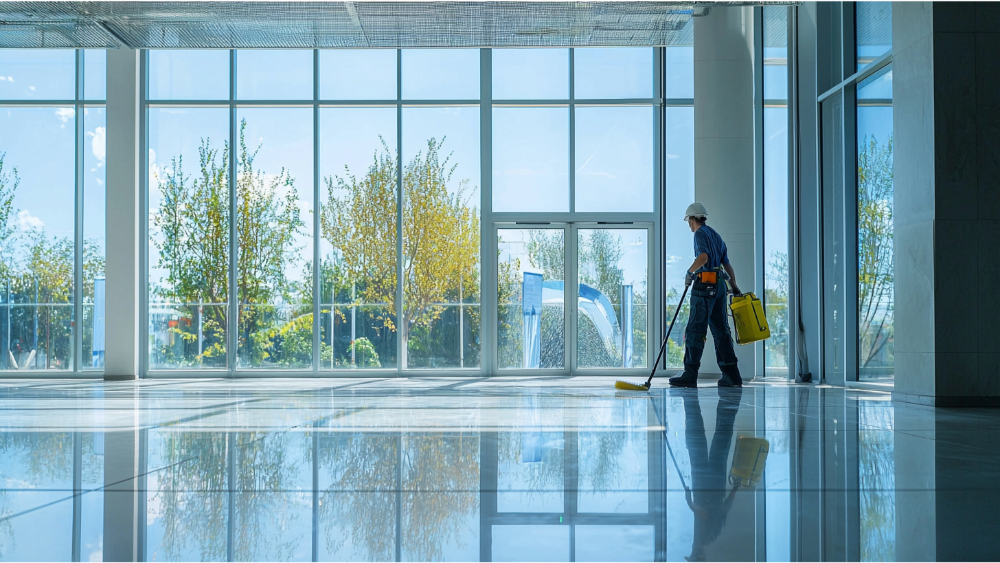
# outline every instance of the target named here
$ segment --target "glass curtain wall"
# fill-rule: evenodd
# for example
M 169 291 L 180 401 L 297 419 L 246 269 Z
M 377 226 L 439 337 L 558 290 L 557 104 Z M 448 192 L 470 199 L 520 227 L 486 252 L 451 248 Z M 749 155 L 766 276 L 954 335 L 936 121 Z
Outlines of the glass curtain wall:
M 254 370 L 298 372 L 438 368 L 480 368 L 479 314 L 480 256 L 479 50 L 417 50 L 150 51 L 148 57 L 149 221 L 148 368 L 153 371 Z
M 662 225 L 664 236 L 663 267 L 665 299 L 664 308 L 665 322 L 669 323 L 676 311 L 684 285 L 685 271 L 693 259 L 693 234 L 683 219 L 686 206 L 695 201 L 694 164 L 694 49 L 693 20 L 689 20 L 679 37 L 678 42 L 665 48 L 664 90 L 666 99 L 664 145 L 664 217 Z M 667 366 L 673 368 L 683 368 L 684 342 L 683 337 L 688 315 L 688 306 L 685 300 L 668 343 Z
M 857 147 L 858 295 L 858 353 L 859 379 L 869 381 L 892 382 L 894 373 L 894 271 L 893 248 L 893 174 L 892 67 L 887 66 L 857 86 Z
M 497 294 L 498 368 L 524 368 L 523 277 L 528 270 L 548 273 L 545 283 L 571 283 L 588 295 L 580 325 L 568 329 L 562 298 L 546 302 L 540 334 L 553 336 L 542 364 L 566 368 L 571 343 L 580 367 L 641 367 L 646 365 L 653 236 L 657 213 L 657 118 L 655 48 L 480 49 L 149 51 L 146 107 L 148 147 L 148 370 L 154 373 L 381 373 L 412 369 L 482 370 L 482 225 L 545 214 L 563 227 L 499 229 L 497 276 L 509 275 L 511 292 Z M 686 41 L 668 59 L 667 184 L 678 193 L 668 196 L 678 227 L 666 239 L 678 237 L 677 256 L 690 254 L 690 234 L 679 219 L 693 196 L 693 41 Z M 596 228 L 609 217 L 622 225 Z M 482 60 L 490 61 L 490 76 L 483 77 Z M 485 126 L 491 144 L 481 146 Z
M 0 51 L 0 271 L 0 370 L 11 372 L 36 371 L 100 373 L 104 368 L 105 161 L 106 118 L 104 109 L 106 56 L 103 50 L 38 50 L 4 49 Z
M 764 302 L 772 336 L 764 343 L 765 375 L 789 376 L 789 220 L 789 113 L 788 18 L 790 9 L 783 6 L 764 6 L 762 10 L 763 20 L 763 85 L 764 107 L 763 112 L 764 202 L 763 206 L 764 254 Z
M 842 380 L 891 385 L 894 379 L 893 176 L 891 19 L 892 7 L 888 2 L 842 4 L 833 14 L 838 22 L 855 22 L 841 34 L 835 34 L 830 49 L 843 53 L 843 73 L 829 78 L 841 84 L 820 95 L 822 122 L 822 170 L 824 209 L 824 316 L 826 377 L 836 383 Z
M 495 49 L 491 51 L 491 189 L 489 218 L 496 244 L 496 306 L 497 368 L 568 370 L 595 368 L 640 368 L 646 366 L 650 294 L 649 276 L 651 239 L 657 206 L 656 151 L 657 119 L 656 50 L 651 48 L 579 48 L 571 49 Z M 519 223 L 539 226 L 520 228 Z

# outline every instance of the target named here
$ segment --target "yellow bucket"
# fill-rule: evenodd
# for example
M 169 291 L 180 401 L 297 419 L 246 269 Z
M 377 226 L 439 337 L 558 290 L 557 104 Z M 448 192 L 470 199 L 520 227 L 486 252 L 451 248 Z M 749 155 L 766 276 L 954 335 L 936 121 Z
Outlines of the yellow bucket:
M 769 449 L 769 442 L 765 439 L 748 436 L 738 436 L 737 443 L 729 479 L 731 484 L 740 484 L 741 486 L 752 487 L 762 478 Z
M 770 338 L 770 330 L 765 316 L 762 302 L 752 293 L 748 293 L 731 297 L 730 304 L 736 335 L 737 344 L 743 345 Z

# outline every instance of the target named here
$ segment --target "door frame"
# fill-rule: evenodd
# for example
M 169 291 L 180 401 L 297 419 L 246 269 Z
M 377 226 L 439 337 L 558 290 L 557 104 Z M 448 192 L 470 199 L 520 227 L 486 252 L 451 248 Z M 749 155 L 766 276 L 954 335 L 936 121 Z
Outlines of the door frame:
M 491 273 L 489 279 L 483 279 L 481 289 L 491 296 L 489 306 L 482 309 L 482 322 L 489 327 L 489 331 L 483 330 L 482 334 L 489 334 L 489 352 L 494 376 L 562 376 L 577 375 L 596 376 L 605 375 L 614 377 L 644 375 L 650 370 L 660 343 L 660 293 L 658 276 L 654 273 L 658 263 L 655 259 L 659 248 L 657 224 L 653 219 L 613 221 L 583 220 L 571 221 L 563 217 L 544 218 L 533 217 L 525 220 L 493 220 L 489 226 L 489 239 L 485 245 L 492 263 L 482 269 Z M 580 229 L 646 230 L 647 261 L 646 278 L 647 309 L 646 322 L 646 366 L 633 368 L 579 367 L 577 350 L 579 308 L 578 291 L 570 291 L 579 280 L 579 255 L 578 238 Z M 534 229 L 563 230 L 564 234 L 564 291 L 564 364 L 562 368 L 499 368 L 498 307 L 499 303 L 497 282 L 499 253 L 498 230 Z M 577 298 L 566 298 L 575 292 Z

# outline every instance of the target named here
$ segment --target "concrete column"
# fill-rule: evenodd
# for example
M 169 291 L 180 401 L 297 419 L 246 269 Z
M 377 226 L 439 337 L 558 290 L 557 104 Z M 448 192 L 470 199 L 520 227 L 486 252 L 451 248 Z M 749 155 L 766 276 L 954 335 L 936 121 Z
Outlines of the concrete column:
M 713 6 L 708 15 L 694 19 L 694 95 L 695 198 L 707 207 L 709 214 L 708 224 L 718 231 L 727 244 L 730 260 L 736 272 L 739 288 L 745 292 L 755 292 L 754 225 L 754 159 L 753 40 L 752 8 Z M 748 379 L 754 376 L 754 346 L 736 346 L 742 377 Z M 702 372 L 714 376 L 720 373 L 714 354 L 714 344 L 710 335 L 702 362 Z
M 894 212 L 896 396 L 902 400 L 942 406 L 1000 405 L 1000 355 L 996 344 L 1000 335 L 1000 293 L 996 289 L 1000 264 L 1000 155 L 1000 66 L 995 64 L 995 54 L 1000 48 L 1000 8 L 988 3 L 898 3 L 893 6 L 894 158 Z
M 106 236 L 107 246 L 106 271 L 106 332 L 105 379 L 136 379 L 140 373 L 140 351 L 139 340 L 140 318 L 140 219 L 143 215 L 140 209 L 141 165 L 140 153 L 143 144 L 140 134 L 140 79 L 140 51 L 125 49 L 107 50 L 107 156 Z

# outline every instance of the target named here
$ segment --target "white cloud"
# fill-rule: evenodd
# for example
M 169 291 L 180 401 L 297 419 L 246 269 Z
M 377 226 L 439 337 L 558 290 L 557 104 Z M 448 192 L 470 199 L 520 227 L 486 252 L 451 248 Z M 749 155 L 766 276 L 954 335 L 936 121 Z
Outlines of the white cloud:
M 65 124 L 69 121 L 69 119 L 73 118 L 75 114 L 75 110 L 72 108 L 58 108 L 55 112 L 55 114 L 60 121 Z
M 106 129 L 103 127 L 97 127 L 94 132 L 87 132 L 87 135 L 92 136 L 92 152 L 93 154 L 100 164 L 99 165 L 104 163 L 106 155 Z
M 11 76 L 7 76 L 7 80 L 10 82 L 14 82 L 14 78 Z
M 1 75 L 0 76 L 0 81 L 6 81 L 6 77 Z
M 29 88 L 31 91 L 35 91 L 37 89 L 33 86 L 29 86 Z
M 30 214 L 29 210 L 23 210 L 18 213 L 19 226 L 22 228 L 40 228 L 44 227 L 44 222 L 40 219 Z

